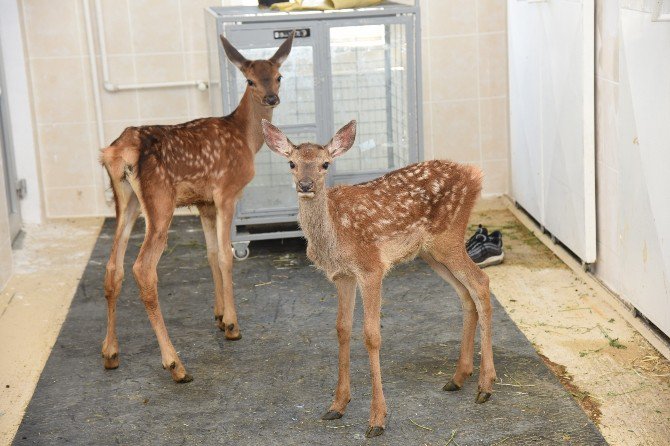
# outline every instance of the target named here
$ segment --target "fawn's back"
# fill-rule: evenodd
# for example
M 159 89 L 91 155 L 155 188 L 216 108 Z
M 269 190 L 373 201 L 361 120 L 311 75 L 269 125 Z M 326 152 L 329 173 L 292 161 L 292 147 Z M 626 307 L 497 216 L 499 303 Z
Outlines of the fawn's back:
M 127 128 L 118 139 L 103 151 L 102 158 L 104 164 L 108 166 L 121 163 L 125 172 L 134 172 L 141 183 L 149 183 L 173 190 L 177 206 L 211 202 L 213 191 L 225 184 L 239 183 L 244 186 L 253 175 L 253 162 L 245 162 L 253 160 L 253 154 L 246 143 L 245 130 L 243 126 L 234 125 L 232 117 L 199 119 L 178 125 L 153 125 Z
M 478 167 L 441 160 L 433 160 L 410 165 L 394 171 L 372 181 L 352 186 L 337 186 L 328 191 L 330 213 L 337 226 L 341 227 L 343 235 L 349 233 L 363 241 L 374 242 L 419 235 L 427 237 L 467 224 L 470 212 L 481 190 L 482 172 Z

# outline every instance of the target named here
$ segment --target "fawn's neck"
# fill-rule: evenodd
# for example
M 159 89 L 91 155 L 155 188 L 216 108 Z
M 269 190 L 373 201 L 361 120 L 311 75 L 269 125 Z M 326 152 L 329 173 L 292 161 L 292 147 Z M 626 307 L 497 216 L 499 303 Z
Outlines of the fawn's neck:
M 299 222 L 301 227 L 304 232 L 309 244 L 312 244 L 319 256 L 329 257 L 335 248 L 336 242 L 336 236 L 328 205 L 328 197 L 327 190 L 325 189 L 316 193 L 314 197 L 310 199 L 299 198 Z
M 262 127 L 262 118 L 272 122 L 273 107 L 264 106 L 254 100 L 250 87 L 247 87 L 238 107 L 234 112 L 235 116 L 240 120 L 240 127 L 246 129 L 246 139 L 254 155 L 260 150 L 264 142 Z

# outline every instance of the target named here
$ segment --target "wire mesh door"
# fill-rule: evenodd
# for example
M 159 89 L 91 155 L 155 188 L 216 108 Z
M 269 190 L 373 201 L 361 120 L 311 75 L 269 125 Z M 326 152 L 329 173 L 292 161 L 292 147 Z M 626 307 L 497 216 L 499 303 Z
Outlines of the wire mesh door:
M 410 147 L 408 61 L 407 27 L 405 23 L 382 23 L 332 27 L 329 30 L 334 125 L 336 130 L 354 118 L 358 121 L 356 145 L 336 163 L 336 176 L 348 178 L 350 182 L 381 174 L 417 160 L 416 147 Z
M 280 69 L 282 80 L 279 94 L 281 102 L 273 111 L 273 123 L 282 129 L 291 140 L 297 142 L 317 140 L 317 109 L 315 89 L 315 51 L 310 39 L 296 39 L 289 56 Z M 289 170 L 285 159 L 274 154 L 264 145 L 255 157 L 255 177 L 245 189 L 237 207 L 237 218 L 277 216 L 277 222 L 297 212 L 297 197 Z M 280 24 L 271 28 L 230 31 L 229 36 L 231 41 L 248 60 L 269 59 L 284 40 L 276 40 L 275 31 L 282 28 Z M 238 69 L 229 69 L 228 86 L 231 91 L 231 96 L 239 102 L 246 88 L 246 79 Z M 245 49 L 249 44 L 254 47 Z

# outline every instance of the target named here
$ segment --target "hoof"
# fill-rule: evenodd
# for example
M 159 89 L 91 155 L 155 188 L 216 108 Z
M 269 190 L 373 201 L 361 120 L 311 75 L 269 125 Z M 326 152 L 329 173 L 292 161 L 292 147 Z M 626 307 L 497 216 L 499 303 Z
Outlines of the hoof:
M 178 383 L 187 383 L 192 381 L 193 379 L 193 377 L 189 374 L 187 372 L 184 376 L 178 379 L 175 379 L 175 382 Z
M 104 361 L 104 368 L 108 370 L 118 369 L 119 365 L 119 360 L 120 359 L 116 358 L 111 359 L 105 358 Z
M 241 333 L 238 327 L 234 324 L 228 324 L 225 328 L 225 336 L 227 340 L 236 341 L 236 340 L 240 340 L 242 337 Z
M 221 331 L 225 331 L 226 330 L 226 326 L 224 322 L 223 321 L 223 317 L 221 316 L 215 316 L 215 322 L 217 326 Z
M 487 392 L 483 392 L 482 391 L 478 392 L 475 402 L 475 403 L 480 404 L 482 404 L 489 400 L 492 394 Z
M 119 364 L 119 360 L 118 353 L 113 353 L 110 357 L 106 357 L 103 353 L 104 367 L 104 368 L 110 370 L 118 368 Z
M 446 383 L 442 389 L 442 390 L 447 391 L 457 391 L 461 389 L 461 387 L 452 380 L 450 380 L 447 384 Z
M 330 410 L 323 415 L 322 415 L 321 419 L 324 420 L 333 420 L 342 418 L 343 415 L 344 414 L 334 410 Z
M 367 430 L 365 436 L 368 438 L 376 437 L 382 435 L 384 431 L 384 427 L 378 426 L 370 426 Z

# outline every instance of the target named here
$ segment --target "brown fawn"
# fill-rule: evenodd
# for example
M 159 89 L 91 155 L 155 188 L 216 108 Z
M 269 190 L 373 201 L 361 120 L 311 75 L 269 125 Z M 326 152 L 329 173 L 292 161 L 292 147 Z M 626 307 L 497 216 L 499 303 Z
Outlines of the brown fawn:
M 449 391 L 459 390 L 473 370 L 474 342 L 476 327 L 479 320 L 481 335 L 481 362 L 476 403 L 484 403 L 490 398 L 495 377 L 491 340 L 491 309 L 488 278 L 467 255 L 464 241 L 467 224 L 472 208 L 481 191 L 482 171 L 476 167 L 438 160 L 413 164 L 366 183 L 326 188 L 326 175 L 330 163 L 352 147 L 356 132 L 356 122 L 352 121 L 341 129 L 326 146 L 307 143 L 294 146 L 282 132 L 264 119 L 263 129 L 266 142 L 272 151 L 288 158 L 299 198 L 299 223 L 308 241 L 307 255 L 338 289 L 337 333 L 339 342 L 338 381 L 333 403 L 322 418 L 328 420 L 341 418 L 350 400 L 350 339 L 357 283 L 361 290 L 364 313 L 364 341 L 369 355 L 372 383 L 372 398 L 369 425 L 366 436 L 373 437 L 383 433 L 387 411 L 382 386 L 379 353 L 381 344 L 380 325 L 382 278 L 396 264 L 421 256 L 439 275 L 457 290 L 463 309 L 463 328 L 460 352 L 455 373 L 443 389 Z
M 154 125 L 128 128 L 108 147 L 102 150 L 101 160 L 110 178 L 114 196 L 117 224 L 110 258 L 107 264 L 104 286 L 108 307 L 108 326 L 102 349 L 105 369 L 113 369 L 119 366 L 118 345 L 116 333 L 116 303 L 124 276 L 123 261 L 130 234 L 140 211 L 145 215 L 146 232 L 144 241 L 133 267 L 133 272 L 150 321 L 158 339 L 163 367 L 169 370 L 175 382 L 188 382 L 193 379 L 186 371 L 168 335 L 158 301 L 156 268 L 167 242 L 167 234 L 176 207 L 193 205 L 198 208 L 206 241 L 207 253 L 215 287 L 214 313 L 218 326 L 230 341 L 241 338 L 233 294 L 232 269 L 232 252 L 230 244 L 230 229 L 236 202 L 243 189 L 254 177 L 254 157 L 263 145 L 261 119 L 271 120 L 274 107 L 279 104 L 280 67 L 290 53 L 293 39 L 292 34 L 269 60 L 247 61 L 222 35 L 221 40 L 228 59 L 241 70 L 247 80 L 246 89 L 238 107 L 229 116 L 204 118 L 176 125 Z

